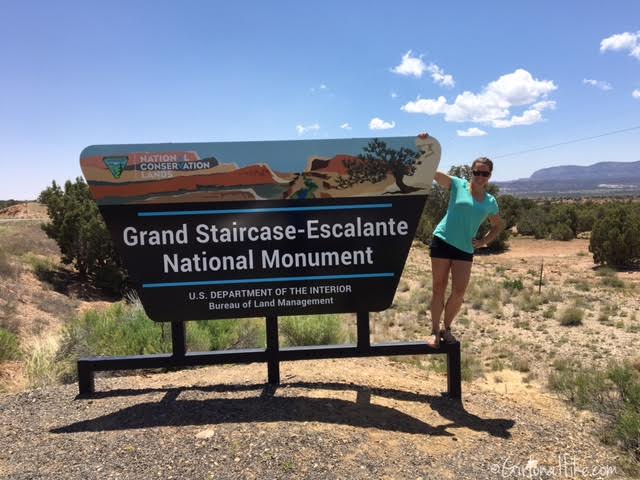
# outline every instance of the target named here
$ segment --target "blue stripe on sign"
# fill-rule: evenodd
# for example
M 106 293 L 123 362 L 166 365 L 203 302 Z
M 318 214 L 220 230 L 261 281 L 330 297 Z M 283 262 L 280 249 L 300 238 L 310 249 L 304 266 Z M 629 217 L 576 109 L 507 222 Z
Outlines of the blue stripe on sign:
M 391 203 L 381 203 L 379 204 L 362 204 L 346 205 L 324 206 L 296 207 L 253 208 L 251 209 L 236 209 L 214 210 L 169 211 L 159 212 L 139 212 L 136 214 L 140 217 L 179 216 L 200 215 L 231 214 L 269 213 L 282 212 L 328 211 L 337 210 L 372 209 L 389 208 L 393 207 Z
M 288 277 L 264 278 L 225 280 L 182 282 L 148 283 L 142 284 L 143 288 L 183 287 L 188 286 L 221 285 L 252 283 L 266 283 L 281 282 L 304 281 L 327 280 L 355 279 L 392 277 L 395 275 L 391 272 L 384 272 L 382 273 L 360 274 L 334 275 L 322 276 Z

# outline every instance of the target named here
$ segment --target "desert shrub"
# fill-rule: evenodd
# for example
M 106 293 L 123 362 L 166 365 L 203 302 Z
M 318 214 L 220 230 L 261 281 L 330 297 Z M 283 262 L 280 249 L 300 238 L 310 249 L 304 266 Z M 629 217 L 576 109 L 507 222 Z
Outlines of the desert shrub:
M 263 347 L 266 343 L 265 323 L 263 319 L 232 319 L 228 320 L 212 320 L 192 322 L 191 328 L 195 331 L 201 330 L 207 332 L 208 345 L 204 348 L 199 349 L 215 350 L 220 350 Z M 195 345 L 189 348 L 196 349 Z
M 119 302 L 102 311 L 91 309 L 74 319 L 63 328 L 59 353 L 60 359 L 70 359 L 74 360 L 81 356 L 100 355 L 112 355 L 119 356 L 166 353 L 171 351 L 170 328 L 168 324 L 165 333 L 162 325 L 149 319 L 140 304 L 128 304 L 124 302 Z
M 518 298 L 516 302 L 517 306 L 522 310 L 526 312 L 534 312 L 538 310 L 540 306 L 543 302 L 543 297 L 532 292 L 527 290 L 522 292 L 522 293 Z
M 283 344 L 289 346 L 322 345 L 340 344 L 345 342 L 346 334 L 341 317 L 338 315 L 312 315 L 310 316 L 295 316 L 281 317 L 279 330 L 283 340 Z
M 18 337 L 13 333 L 3 328 L 0 328 L 0 363 L 8 361 L 17 360 L 21 357 L 21 351 Z
M 503 280 L 502 285 L 505 289 L 511 291 L 509 292 L 513 292 L 517 290 L 519 291 L 523 289 L 524 287 L 522 280 L 518 278 L 519 279 L 507 279 Z
M 531 368 L 529 359 L 523 356 L 514 356 L 511 360 L 511 364 L 513 369 L 517 371 L 525 373 L 530 372 Z
M 586 280 L 582 278 L 574 277 L 570 278 L 565 281 L 566 284 L 573 285 L 577 290 L 582 291 L 590 291 L 591 289 L 591 284 Z
M 171 324 L 154 322 L 147 317 L 139 301 L 133 303 L 119 302 L 102 311 L 90 309 L 64 326 L 56 353 L 56 360 L 61 366 L 59 375 L 62 380 L 72 380 L 76 377 L 75 362 L 79 357 L 96 355 L 121 356 L 166 353 L 171 352 Z M 242 335 L 240 331 L 247 321 L 229 321 L 187 322 L 186 327 L 187 349 L 192 350 L 202 350 L 231 348 L 240 346 L 238 340 Z M 225 325 L 229 327 L 225 330 L 219 328 Z M 44 370 L 39 367 L 35 370 Z
M 416 238 L 426 245 L 430 243 L 433 237 L 433 231 L 435 227 L 433 223 L 433 220 L 426 215 L 421 215 L 419 223 L 415 234 Z
M 605 277 L 602 282 L 604 286 L 606 286 L 619 289 L 624 289 L 626 285 L 624 281 L 618 278 L 614 277 Z
M 549 231 L 546 219 L 547 216 L 545 211 L 541 208 L 536 206 L 536 207 L 528 209 L 523 212 L 518 220 L 517 225 L 518 232 L 523 235 L 532 235 L 537 239 L 541 239 L 546 237 Z
M 579 367 L 568 362 L 561 368 L 552 373 L 549 378 L 549 384 L 550 388 L 561 393 L 571 402 L 580 408 L 585 408 L 603 414 L 608 424 L 604 438 L 618 444 L 636 459 L 640 461 L 640 371 L 629 362 L 619 362 L 613 363 L 605 369 Z
M 558 319 L 560 324 L 564 326 L 575 326 L 582 325 L 582 321 L 584 316 L 584 311 L 581 307 L 575 306 L 569 306 L 562 310 L 560 314 Z
M 552 240 L 557 240 L 566 241 L 570 240 L 574 238 L 574 233 L 568 225 L 563 223 L 559 223 L 552 227 L 549 235 Z
M 589 250 L 593 255 L 594 262 L 600 264 L 620 267 L 637 265 L 640 261 L 640 214 L 628 205 L 617 205 L 610 207 L 606 215 L 599 218 L 595 221 L 590 239 Z
M 59 344 L 59 339 L 53 336 L 49 336 L 45 338 L 36 339 L 29 347 L 25 355 L 24 363 L 26 375 L 32 387 L 44 386 L 56 383 L 63 379 L 71 379 L 75 378 L 75 363 L 70 360 L 60 361 L 58 354 Z
M 499 371 L 504 370 L 505 366 L 503 361 L 502 360 L 498 358 L 494 358 L 490 363 L 490 367 L 492 371 Z
M 51 221 L 42 227 L 46 234 L 57 242 L 61 252 L 63 263 L 73 265 L 80 274 L 87 276 L 95 285 L 113 292 L 120 292 L 124 286 L 126 275 L 120 260 L 114 249 L 110 235 L 94 201 L 90 195 L 88 186 L 80 177 L 74 183 L 67 181 L 62 189 L 55 181 L 39 195 L 39 201 L 46 205 L 48 214 Z
M 0 247 L 0 276 L 6 278 L 11 278 L 15 277 L 18 271 L 16 267 L 11 261 L 9 255 L 5 252 L 4 248 Z
M 461 375 L 462 381 L 472 381 L 483 376 L 484 374 L 483 366 L 481 360 L 477 356 L 470 354 L 466 354 L 463 349 L 461 360 Z
M 31 254 L 26 256 L 27 261 L 31 266 L 36 277 L 40 280 L 45 282 L 52 283 L 58 270 L 58 264 L 50 258 L 36 256 L 36 255 Z

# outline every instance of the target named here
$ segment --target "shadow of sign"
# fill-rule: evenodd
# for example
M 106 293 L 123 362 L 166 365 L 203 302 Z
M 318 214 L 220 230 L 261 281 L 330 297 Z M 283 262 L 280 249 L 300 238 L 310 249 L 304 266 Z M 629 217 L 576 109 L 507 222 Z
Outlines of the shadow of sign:
M 50 433 L 67 433 L 113 431 L 156 427 L 206 425 L 229 423 L 275 422 L 314 422 L 352 426 L 415 434 L 438 436 L 456 436 L 450 429 L 463 428 L 489 433 L 492 437 L 511 438 L 510 430 L 516 423 L 511 419 L 485 419 L 466 411 L 461 403 L 452 402 L 446 397 L 422 394 L 393 389 L 372 389 L 366 386 L 340 383 L 319 383 L 297 382 L 283 385 L 284 387 L 308 390 L 309 395 L 293 396 L 275 396 L 275 389 L 268 390 L 262 385 L 221 385 L 217 386 L 169 389 L 115 390 L 97 393 L 99 398 L 142 395 L 159 392 L 167 392 L 159 402 L 143 402 L 97 418 L 85 420 L 52 429 Z M 433 426 L 398 409 L 371 403 L 372 396 L 422 404 L 430 407 L 451 422 L 442 425 Z M 181 394 L 245 392 L 255 390 L 256 396 L 237 398 L 180 399 Z M 313 396 L 318 390 L 343 391 L 353 391 L 357 393 L 356 401 L 326 397 L 320 398 Z

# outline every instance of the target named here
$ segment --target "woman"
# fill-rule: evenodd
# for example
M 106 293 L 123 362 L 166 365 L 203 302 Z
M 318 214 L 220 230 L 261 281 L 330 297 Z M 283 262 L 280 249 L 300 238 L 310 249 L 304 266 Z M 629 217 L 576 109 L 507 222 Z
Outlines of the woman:
M 432 334 L 427 343 L 431 347 L 438 348 L 441 338 L 447 343 L 453 343 L 457 341 L 451 332 L 451 325 L 460 309 L 470 276 L 474 249 L 485 247 L 497 238 L 501 230 L 498 204 L 493 196 L 485 191 L 493 169 L 493 162 L 484 156 L 473 161 L 471 182 L 436 171 L 434 179 L 441 187 L 450 191 L 449 202 L 447 212 L 434 231 L 433 239 L 430 245 L 430 254 L 432 261 L 432 270 L 433 286 L 431 306 Z M 487 235 L 479 241 L 475 239 L 479 227 L 488 217 L 492 226 Z M 451 271 L 452 287 L 451 293 L 445 304 L 445 293 L 448 281 L 449 273 Z M 440 330 L 440 320 L 444 310 L 444 330 Z

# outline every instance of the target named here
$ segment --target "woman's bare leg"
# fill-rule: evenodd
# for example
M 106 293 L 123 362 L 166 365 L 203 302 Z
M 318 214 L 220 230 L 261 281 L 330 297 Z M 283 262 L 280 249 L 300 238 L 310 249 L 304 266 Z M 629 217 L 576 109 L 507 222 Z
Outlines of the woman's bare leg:
M 444 303 L 449 274 L 452 265 L 452 261 L 448 259 L 436 258 L 432 258 L 432 296 L 430 308 L 432 323 L 432 331 L 438 333 L 440 324 L 440 319 L 445 306 Z
M 449 328 L 457 315 L 461 307 L 470 277 L 472 262 L 457 260 L 451 260 L 451 266 L 452 288 L 451 293 L 446 303 L 444 310 L 444 324 L 445 328 Z

